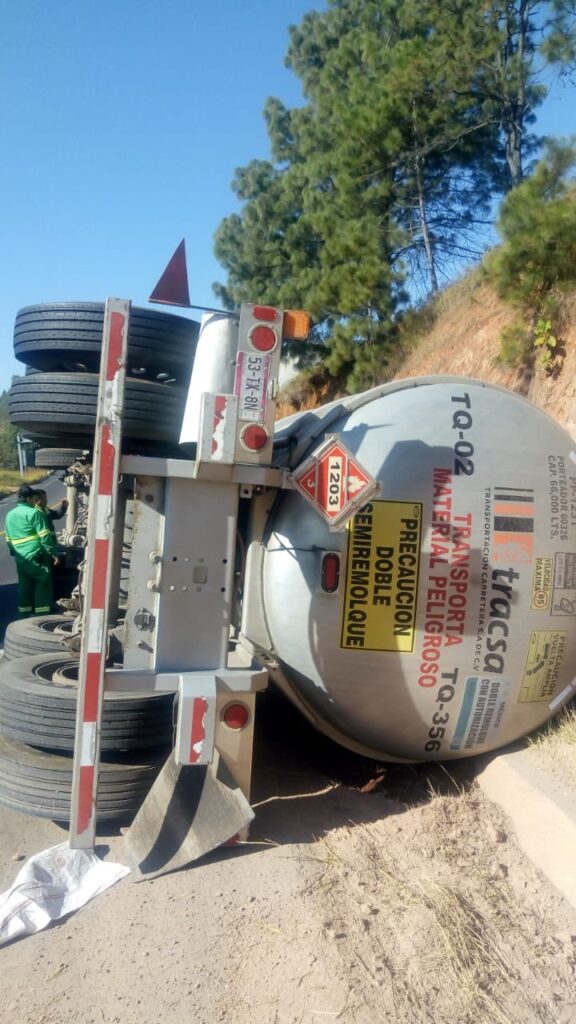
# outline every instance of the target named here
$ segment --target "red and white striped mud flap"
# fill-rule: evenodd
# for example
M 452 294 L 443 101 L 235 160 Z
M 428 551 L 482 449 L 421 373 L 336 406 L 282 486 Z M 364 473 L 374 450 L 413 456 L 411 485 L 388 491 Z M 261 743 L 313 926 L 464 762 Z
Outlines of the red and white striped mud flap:
M 120 859 L 130 867 L 134 882 L 149 879 L 183 867 L 225 843 L 251 823 L 255 813 L 224 763 L 216 753 L 214 762 L 205 766 L 191 765 L 177 765 L 172 752 L 148 794 L 125 837 L 123 855 Z
M 86 603 L 83 617 L 70 820 L 70 846 L 77 849 L 94 847 L 96 823 L 96 802 L 100 749 L 100 737 L 104 687 L 104 673 L 107 643 L 107 629 L 115 529 L 119 467 L 120 463 L 125 376 L 131 303 L 127 300 L 107 299 L 105 307 L 101 362 L 94 447 L 93 479 L 89 507 L 86 586 Z

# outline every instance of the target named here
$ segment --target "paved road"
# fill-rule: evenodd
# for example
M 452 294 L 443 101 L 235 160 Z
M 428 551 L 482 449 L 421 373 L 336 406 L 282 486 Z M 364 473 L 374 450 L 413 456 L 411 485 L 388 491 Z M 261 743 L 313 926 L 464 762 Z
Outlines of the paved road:
M 9 553 L 3 535 L 6 514 L 16 503 L 16 499 L 13 495 L 0 500 L 0 530 L 3 534 L 0 538 L 0 644 L 3 644 L 4 635 L 6 626 L 16 615 L 16 581 L 17 577 L 14 562 Z M 65 497 L 65 486 L 61 481 L 58 474 L 52 474 L 40 485 L 47 493 L 49 505 L 56 504 Z

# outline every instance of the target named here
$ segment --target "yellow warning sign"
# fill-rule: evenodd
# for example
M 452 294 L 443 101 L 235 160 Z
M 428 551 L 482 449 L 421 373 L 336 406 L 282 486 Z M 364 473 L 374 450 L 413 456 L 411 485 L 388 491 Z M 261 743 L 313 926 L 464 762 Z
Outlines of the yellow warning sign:
M 531 609 L 536 610 L 548 610 L 550 606 L 552 591 L 553 569 L 553 559 L 550 557 L 537 557 L 534 561 L 534 568 L 532 582 L 532 588 Z
M 558 678 L 564 655 L 568 631 L 548 630 L 531 631 L 526 665 L 518 699 L 521 703 L 548 700 L 554 695 Z
M 414 642 L 421 542 L 422 503 L 375 501 L 366 505 L 351 521 L 348 528 L 348 548 L 340 646 L 344 649 L 412 652 Z

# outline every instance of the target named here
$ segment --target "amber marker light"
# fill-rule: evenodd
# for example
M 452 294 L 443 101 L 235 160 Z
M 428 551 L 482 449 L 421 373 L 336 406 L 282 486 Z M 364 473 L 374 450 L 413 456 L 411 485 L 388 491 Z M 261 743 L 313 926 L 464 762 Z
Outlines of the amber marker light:
M 309 334 L 311 326 L 311 318 L 309 314 L 301 310 L 284 310 L 282 334 L 285 339 L 302 340 L 306 340 Z

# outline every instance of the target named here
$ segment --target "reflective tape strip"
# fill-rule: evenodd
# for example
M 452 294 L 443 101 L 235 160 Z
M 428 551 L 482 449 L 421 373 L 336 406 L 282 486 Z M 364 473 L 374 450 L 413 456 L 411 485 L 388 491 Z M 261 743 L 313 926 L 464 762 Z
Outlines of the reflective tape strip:
M 76 827 L 79 834 L 85 832 L 89 827 L 93 818 L 93 799 L 95 775 L 95 769 L 94 765 L 88 765 L 84 766 L 80 765 L 79 770 L 79 780 Z
M 95 539 L 108 539 L 108 535 L 110 530 L 111 518 L 111 495 L 106 495 L 98 494 L 96 500 L 95 519 L 96 517 Z
M 190 741 L 189 763 L 194 764 L 201 758 L 203 745 L 206 738 L 206 729 L 205 724 L 208 707 L 208 701 L 203 697 L 199 697 L 194 700 Z
M 549 710 L 553 711 L 564 701 L 569 697 L 572 691 L 576 689 L 576 678 L 567 687 L 550 702 L 548 706 Z
M 94 609 L 98 610 L 104 608 L 106 603 L 108 578 L 108 571 L 109 541 L 105 539 L 95 539 L 93 552 L 94 564 L 92 572 L 92 581 L 88 617 L 88 619 Z
M 126 317 L 121 311 L 112 311 L 110 319 L 110 326 L 106 368 L 105 373 L 106 380 L 111 381 L 115 379 L 124 357 L 126 348 L 124 335 L 127 325 Z
M 98 714 L 99 702 L 100 672 L 102 657 L 101 653 L 88 652 L 86 658 L 86 666 L 83 725 L 89 722 L 96 722 Z
M 114 436 L 111 428 L 109 424 L 103 424 L 101 434 L 101 447 L 100 470 L 98 482 L 98 496 L 111 495 L 114 487 L 114 470 L 116 446 Z
M 50 611 L 50 606 L 36 606 L 35 610 L 36 614 L 40 614 L 49 613 Z
M 27 612 L 31 612 L 32 610 L 32 606 L 18 606 L 17 610 L 22 613 Z
M 81 733 L 81 741 L 80 762 L 82 767 L 95 764 L 96 756 L 96 725 L 93 721 L 92 723 L 84 723 Z
M 102 650 L 104 642 L 104 609 L 91 608 L 91 613 L 88 619 L 87 644 L 87 652 L 99 654 Z
M 10 541 L 14 546 L 25 543 L 32 540 L 36 540 L 40 538 L 40 534 L 35 533 L 18 539 L 10 539 Z
M 51 534 L 53 532 L 48 528 L 46 528 L 38 533 L 38 538 L 40 538 Z

